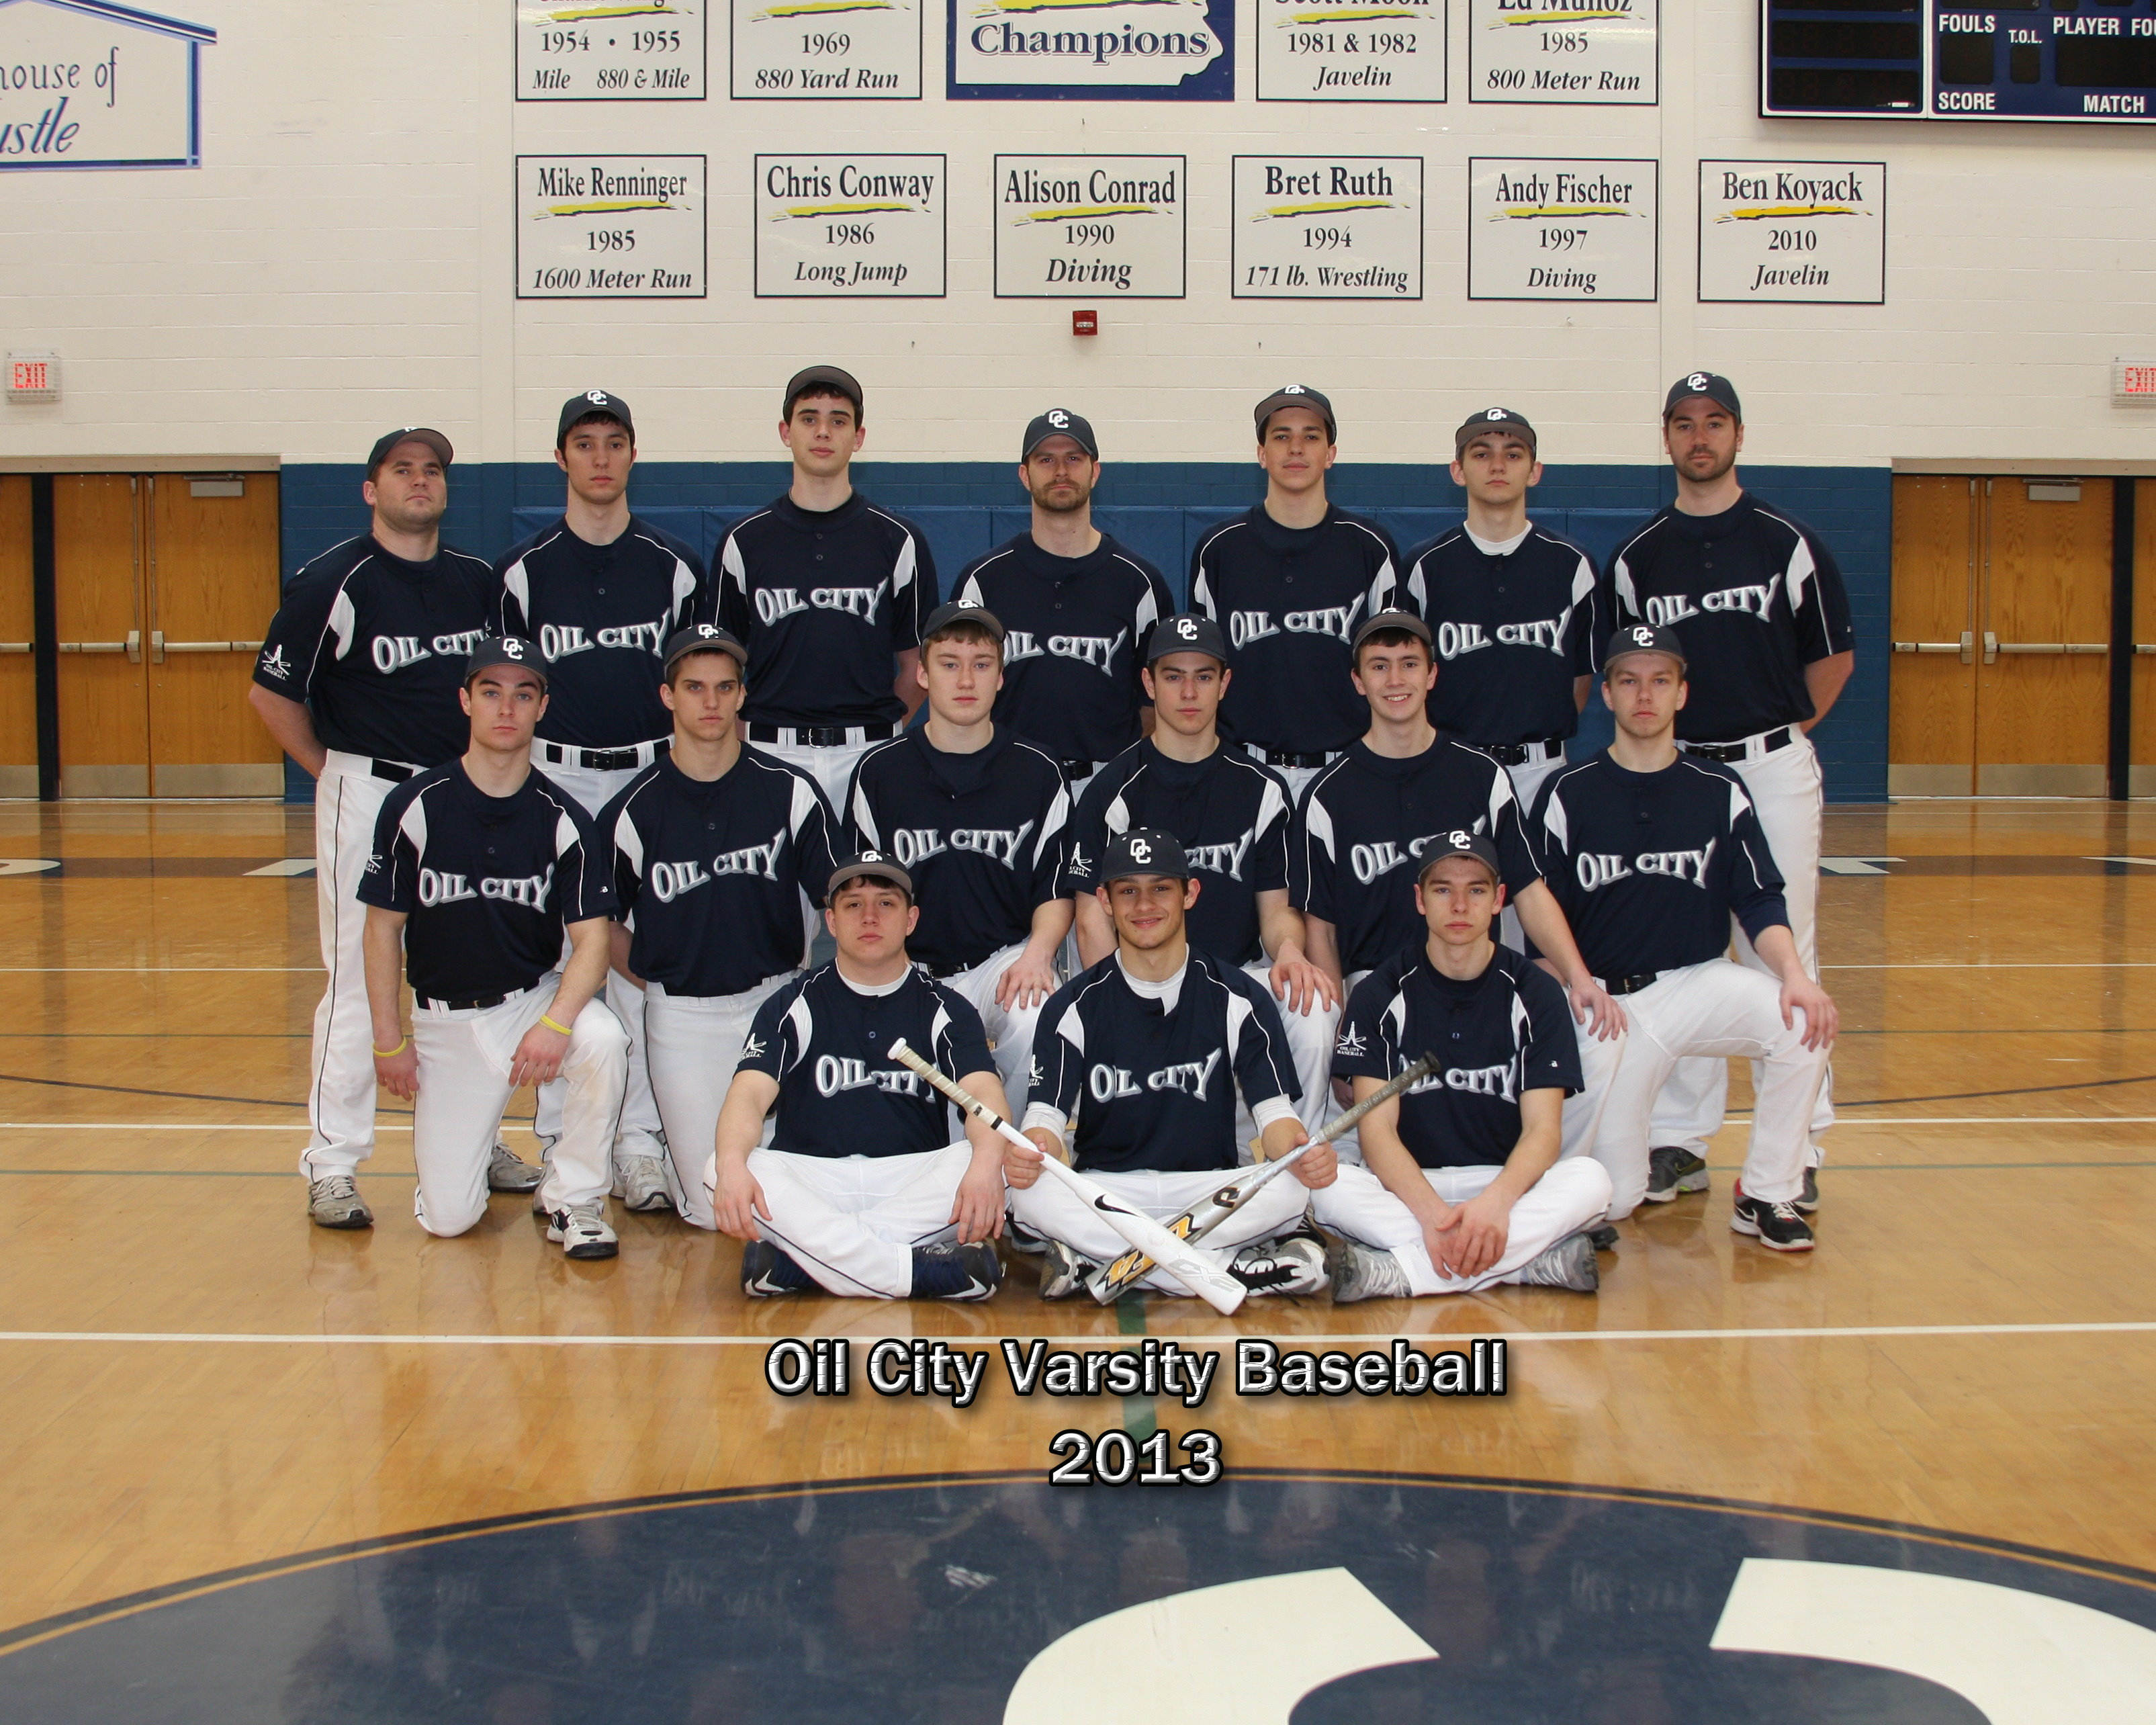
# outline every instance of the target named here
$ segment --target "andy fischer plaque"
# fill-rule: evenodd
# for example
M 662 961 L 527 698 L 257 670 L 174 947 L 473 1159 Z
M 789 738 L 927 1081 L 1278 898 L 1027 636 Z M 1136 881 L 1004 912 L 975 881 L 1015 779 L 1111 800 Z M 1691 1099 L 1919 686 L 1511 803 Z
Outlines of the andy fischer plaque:
M 1468 208 L 1469 298 L 1478 300 L 1652 300 L 1658 295 L 1657 162 L 1648 160 L 1471 158 Z
M 1182 156 L 1110 157 L 999 156 L 994 159 L 994 242 L 996 293 L 998 297 L 1181 298 L 1185 291 L 1187 159 Z
M 1241 298 L 1374 300 L 1419 300 L 1423 293 L 1423 162 L 1420 157 L 1234 157 L 1232 212 L 1233 296 Z
M 757 297 L 941 297 L 945 292 L 946 222 L 946 157 L 937 155 L 759 155 L 754 162 L 755 280 Z

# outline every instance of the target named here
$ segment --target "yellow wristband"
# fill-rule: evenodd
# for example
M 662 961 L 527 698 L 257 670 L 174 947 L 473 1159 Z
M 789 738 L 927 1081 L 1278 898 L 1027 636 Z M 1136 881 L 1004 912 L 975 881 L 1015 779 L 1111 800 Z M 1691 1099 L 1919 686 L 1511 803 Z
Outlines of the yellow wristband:
M 373 1050 L 374 1055 L 379 1059 L 390 1059 L 400 1055 L 409 1044 L 410 1038 L 408 1033 L 393 1048 L 387 1050 Z
M 555 1021 L 551 1016 L 543 1015 L 539 1022 L 542 1025 L 565 1036 L 573 1034 L 571 1029 Z

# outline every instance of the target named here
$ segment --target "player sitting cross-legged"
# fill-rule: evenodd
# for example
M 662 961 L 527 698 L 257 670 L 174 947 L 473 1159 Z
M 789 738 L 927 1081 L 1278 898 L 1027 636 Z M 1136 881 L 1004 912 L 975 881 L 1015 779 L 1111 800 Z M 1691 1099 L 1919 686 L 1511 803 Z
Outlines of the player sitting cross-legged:
M 1188 944 L 1184 917 L 1201 891 L 1180 843 L 1169 834 L 1141 827 L 1110 841 L 1098 870 L 1098 896 L 1115 927 L 1116 949 L 1057 992 L 1043 1011 L 1036 1034 L 1033 1092 L 1024 1124 L 1037 1150 L 1008 1149 L 1004 1163 L 1014 1218 L 1045 1241 L 1040 1292 L 1049 1300 L 1073 1294 L 1096 1266 L 1122 1253 L 1125 1240 L 1061 1182 L 1042 1179 L 1041 1156 L 1064 1156 L 1069 1134 L 1074 1165 L 1131 1206 L 1165 1222 L 1209 1195 L 1238 1161 L 1235 1123 L 1238 1089 L 1260 1129 L 1265 1158 L 1279 1158 L 1307 1139 L 1295 1112 L 1296 1072 L 1277 1009 L 1263 983 Z M 1296 1226 L 1313 1189 L 1332 1181 L 1336 1161 L 1330 1146 L 1318 1145 L 1208 1235 L 1203 1245 L 1254 1293 L 1316 1293 L 1327 1286 L 1322 1245 L 1306 1235 L 1277 1239 Z M 1144 1285 L 1174 1294 L 1187 1291 L 1157 1270 Z
M 1335 1301 L 1466 1292 L 1506 1281 L 1594 1291 L 1599 1275 L 1587 1230 L 1600 1220 L 1611 1198 L 1609 1174 L 1589 1155 L 1560 1153 L 1590 1142 L 1595 1098 L 1583 1097 L 1578 1045 L 1563 988 L 1536 965 L 1492 940 L 1492 925 L 1504 899 L 1498 851 L 1486 838 L 1461 831 L 1443 837 L 1425 853 L 1414 892 L 1428 937 L 1375 969 L 1352 995 L 1332 1067 L 1360 1101 L 1429 1051 L 1439 1056 L 1439 1069 L 1363 1118 L 1359 1131 L 1364 1166 L 1342 1166 L 1338 1181 L 1316 1195 L 1312 1210 L 1320 1225 L 1343 1237 L 1327 1256 Z
M 909 962 L 905 941 L 919 917 L 910 875 L 886 853 L 868 850 L 839 865 L 829 884 L 825 922 L 837 945 L 836 958 L 778 989 L 759 1008 L 718 1120 L 715 1156 L 707 1176 L 718 1230 L 747 1242 L 742 1263 L 744 1291 L 764 1296 L 822 1289 L 844 1296 L 987 1299 L 1002 1273 L 992 1244 L 1003 1223 L 1002 1142 L 987 1125 L 968 1119 L 966 1141 L 950 1142 L 947 1103 L 927 1081 L 889 1058 L 901 1039 L 999 1113 L 1008 1110 L 978 1015 L 963 998 Z M 766 1115 L 777 1104 L 772 1146 L 757 1147 Z

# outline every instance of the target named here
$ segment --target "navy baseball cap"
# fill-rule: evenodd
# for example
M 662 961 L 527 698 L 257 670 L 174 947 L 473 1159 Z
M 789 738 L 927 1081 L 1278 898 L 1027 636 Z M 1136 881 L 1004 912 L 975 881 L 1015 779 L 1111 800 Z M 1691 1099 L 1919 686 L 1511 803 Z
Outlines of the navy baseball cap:
M 396 446 L 406 441 L 417 441 L 432 450 L 445 470 L 453 463 L 453 448 L 448 438 L 437 430 L 423 427 L 405 427 L 386 433 L 376 441 L 370 452 L 366 466 L 366 476 L 371 480 Z
M 1373 634 L 1383 631 L 1404 631 L 1418 638 L 1427 646 L 1433 644 L 1433 635 L 1428 625 L 1420 617 L 1403 610 L 1390 609 L 1373 614 L 1355 630 L 1351 643 L 1351 654 L 1358 653 L 1360 646 Z
M 1226 641 L 1217 623 L 1201 615 L 1186 614 L 1166 618 L 1153 629 L 1147 651 L 1146 662 L 1148 666 L 1165 656 L 1186 652 L 1209 655 L 1225 665 L 1228 658 Z
M 830 875 L 827 887 L 826 899 L 827 904 L 847 882 L 865 876 L 875 876 L 891 880 L 904 891 L 910 901 L 915 894 L 911 875 L 896 860 L 883 851 L 870 848 L 843 860 Z
M 669 679 L 678 660 L 699 652 L 719 652 L 732 657 L 745 673 L 747 649 L 732 632 L 708 622 L 678 630 L 666 640 L 663 658 L 663 675 Z
M 1259 403 L 1254 411 L 1257 438 L 1263 442 L 1271 413 L 1286 408 L 1300 407 L 1312 409 L 1322 418 L 1329 440 L 1337 441 L 1337 422 L 1328 398 L 1320 393 L 1302 384 L 1288 384 L 1276 390 Z
M 1188 880 L 1191 871 L 1183 848 L 1174 837 L 1158 829 L 1138 828 L 1115 835 L 1108 843 L 1096 877 L 1103 886 L 1120 879 L 1140 875 L 1156 875 Z
M 783 395 L 783 418 L 789 420 L 797 401 L 805 394 L 839 394 L 851 402 L 857 421 L 865 418 L 861 387 L 851 373 L 835 365 L 820 364 L 804 367 L 789 380 Z
M 988 631 L 998 644 L 1006 639 L 1005 628 L 994 614 L 982 606 L 952 601 L 942 604 L 931 613 L 921 631 L 921 639 L 924 644 L 945 629 L 960 623 L 973 624 Z
M 501 665 L 516 665 L 531 672 L 544 687 L 549 683 L 548 675 L 537 648 L 529 640 L 515 635 L 485 638 L 473 649 L 467 660 L 462 680 L 467 690 L 480 672 Z
M 562 448 L 570 430 L 587 420 L 611 419 L 619 423 L 634 446 L 635 437 L 634 424 L 628 405 L 616 396 L 600 389 L 592 389 L 573 397 L 563 403 L 557 421 L 557 448 Z
M 1471 416 L 1455 431 L 1455 453 L 1465 449 L 1475 439 L 1496 432 L 1509 433 L 1527 444 L 1532 453 L 1538 450 L 1538 439 L 1533 427 L 1523 416 L 1505 407 L 1491 407 Z
M 1025 429 L 1021 449 L 1021 461 L 1026 460 L 1040 444 L 1053 436 L 1069 436 L 1090 457 L 1098 461 L 1099 449 L 1096 435 L 1087 419 L 1067 409 L 1051 408 L 1031 419 Z
M 1724 376 L 1697 370 L 1681 377 L 1671 385 L 1665 400 L 1664 418 L 1666 422 L 1682 401 L 1695 397 L 1702 397 L 1723 408 L 1738 424 L 1743 423 L 1739 399 L 1733 385 Z
M 1638 653 L 1659 653 L 1676 659 L 1681 670 L 1687 665 L 1684 648 L 1675 632 L 1666 628 L 1645 624 L 1624 627 L 1613 633 L 1604 652 L 1603 671 L 1605 680 L 1615 662 L 1621 658 Z
M 1453 857 L 1468 857 L 1486 868 L 1493 882 L 1502 883 L 1502 864 L 1496 850 L 1491 839 L 1461 828 L 1435 835 L 1424 851 L 1416 877 L 1418 886 L 1424 883 L 1435 866 Z

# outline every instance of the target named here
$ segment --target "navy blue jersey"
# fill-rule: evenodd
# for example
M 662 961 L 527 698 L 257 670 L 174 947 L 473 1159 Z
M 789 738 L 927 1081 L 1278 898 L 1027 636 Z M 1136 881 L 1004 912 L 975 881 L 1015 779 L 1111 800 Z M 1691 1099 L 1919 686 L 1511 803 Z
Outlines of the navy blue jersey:
M 1188 1172 L 1236 1166 L 1236 1090 L 1260 1128 L 1290 1115 L 1300 1090 L 1278 1010 L 1268 992 L 1241 970 L 1193 947 L 1183 971 L 1166 986 L 1133 983 L 1114 953 L 1067 983 L 1045 1005 L 1037 1026 L 1027 1127 L 1070 1132 L 1078 1169 L 1092 1172 Z
M 988 746 L 969 755 L 945 752 L 929 743 L 924 725 L 871 748 L 857 766 L 848 798 L 849 852 L 873 849 L 888 851 L 911 873 L 921 916 L 907 942 L 908 954 L 940 975 L 973 967 L 1007 945 L 1029 938 L 1035 908 L 1069 895 L 1061 865 L 1070 818 L 1070 796 L 1056 760 L 1034 745 L 1009 732 L 998 721 Z
M 1686 706 L 1676 715 L 1676 736 L 1682 741 L 1730 742 L 1811 719 L 1815 711 L 1804 681 L 1804 666 L 1854 648 L 1853 628 L 1843 578 L 1833 555 L 1812 530 L 1746 491 L 1730 509 L 1712 516 L 1692 516 L 1666 506 L 1619 547 L 1609 565 L 1613 628 L 1643 622 L 1674 629 L 1686 651 L 1690 688 Z
M 1426 926 L 1414 909 L 1414 889 L 1421 857 L 1430 840 L 1458 829 L 1489 837 L 1497 848 L 1507 891 L 1514 897 L 1541 877 L 1510 778 L 1504 767 L 1463 744 L 1441 737 L 1420 755 L 1402 758 L 1378 756 L 1358 741 L 1306 787 L 1290 858 L 1296 874 L 1291 889 L 1299 908 L 1335 926 L 1343 976 L 1373 968 L 1399 949 L 1425 937 Z
M 814 778 L 784 762 L 748 747 L 729 771 L 709 783 L 690 778 L 665 755 L 642 771 L 608 803 L 594 824 L 603 855 L 610 851 L 619 920 L 633 930 L 629 968 L 638 978 L 658 983 L 670 994 L 710 998 L 737 993 L 805 960 L 802 896 L 819 905 L 834 868 L 835 820 Z
M 1105 762 L 1139 738 L 1144 697 L 1139 671 L 1152 626 L 1173 608 L 1164 578 L 1153 566 L 1106 534 L 1090 556 L 1070 559 L 1042 551 L 1027 531 L 971 564 L 960 576 L 952 598 L 988 609 L 1006 629 L 1004 686 L 995 701 L 995 720 L 1038 742 L 1061 761 Z
M 1658 773 L 1640 774 L 1620 767 L 1604 751 L 1545 780 L 1531 824 L 1549 886 L 1564 911 L 1589 971 L 1604 979 L 1637 976 L 1703 963 L 1725 954 L 1733 915 L 1753 939 L 1768 926 L 1788 923 L 1784 883 L 1741 778 L 1722 764 L 1684 756 Z
M 550 679 L 548 709 L 536 726 L 539 737 L 555 743 L 587 748 L 623 748 L 670 734 L 671 718 L 659 696 L 664 642 L 705 609 L 706 579 L 701 559 L 683 542 L 633 516 L 624 533 L 607 546 L 586 542 L 562 519 L 507 552 L 499 565 L 501 632 L 535 641 Z
M 465 660 L 478 641 L 492 633 L 495 586 L 484 561 L 444 547 L 427 563 L 393 557 L 368 534 L 346 542 L 305 564 L 287 588 L 258 658 L 253 681 L 273 693 L 309 705 L 316 736 L 326 748 L 420 767 L 432 767 L 460 754 L 469 744 L 470 724 L 459 701 Z
M 1500 944 L 1481 975 L 1464 982 L 1445 976 L 1430 962 L 1425 942 L 1404 948 L 1376 968 L 1353 991 L 1343 1013 L 1332 1065 L 1336 1078 L 1390 1080 L 1427 1053 L 1437 1053 L 1441 1065 L 1399 1097 L 1398 1129 L 1404 1144 L 1423 1168 L 1502 1165 L 1517 1145 L 1521 1131 L 1520 1097 L 1529 1090 L 1553 1089 L 1568 1096 L 1584 1088 L 1577 1037 L 1563 988 L 1532 961 Z
M 1073 891 L 1091 892 L 1100 884 L 1095 874 L 1110 837 L 1139 827 L 1166 832 L 1181 842 L 1200 887 L 1198 901 L 1186 915 L 1192 944 L 1236 965 L 1249 964 L 1263 956 L 1256 895 L 1287 887 L 1291 803 L 1281 775 L 1224 745 L 1199 763 L 1172 760 L 1149 740 L 1139 742 L 1104 766 L 1086 787 L 1074 820 L 1068 872 Z
M 1426 708 L 1432 724 L 1473 744 L 1512 744 L 1572 737 L 1578 729 L 1573 680 L 1595 673 L 1597 651 L 1608 629 L 1598 621 L 1596 571 L 1585 551 L 1531 524 L 1523 539 L 1501 554 L 1488 553 L 1462 525 L 1414 552 L 1404 584 L 1406 598 L 1431 627 L 1440 671 Z
M 805 511 L 784 496 L 733 525 L 720 548 L 716 619 L 749 647 L 746 721 L 789 726 L 896 723 L 906 711 L 893 691 L 896 653 L 917 647 L 924 622 L 937 604 L 937 577 L 927 538 L 911 522 L 872 506 L 857 492 L 834 511 Z
M 1361 621 L 1394 603 L 1399 558 L 1394 543 L 1381 526 L 1332 508 L 1317 527 L 1291 530 L 1274 521 L 1261 505 L 1205 532 L 1193 552 L 1190 608 L 1219 624 L 1229 642 L 1232 680 L 1221 705 L 1221 733 L 1234 741 L 1297 754 L 1340 750 L 1368 728 L 1368 706 L 1353 688 L 1349 641 Z
M 578 803 L 535 768 L 509 797 L 493 797 L 475 786 L 457 759 L 398 784 L 383 802 L 357 897 L 365 904 L 408 914 L 404 933 L 408 977 L 416 995 L 435 999 L 474 999 L 517 992 L 534 986 L 552 969 L 562 953 L 565 925 L 610 915 L 615 905 L 608 870 L 594 849 L 590 818 Z
M 952 1142 L 949 1105 L 941 1093 L 911 1070 L 890 1060 L 889 1049 L 900 1039 L 947 1075 L 963 1081 L 995 1071 L 980 1019 L 971 1004 L 914 966 L 890 988 L 871 994 L 847 982 L 833 962 L 776 989 L 757 1012 L 737 1070 L 762 1072 L 779 1084 L 773 1149 L 804 1155 L 886 1157 L 940 1149 Z

